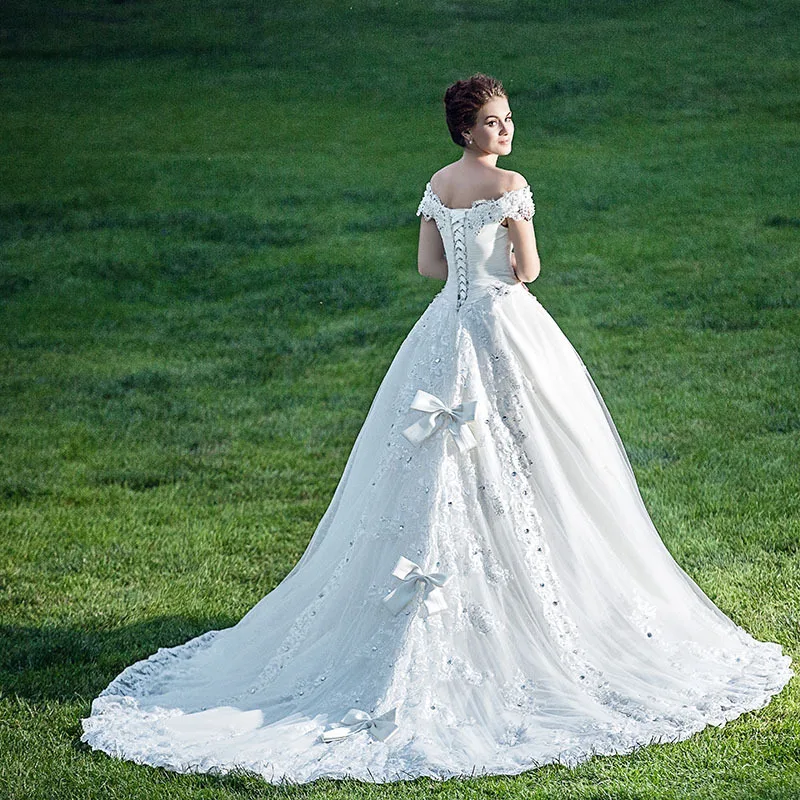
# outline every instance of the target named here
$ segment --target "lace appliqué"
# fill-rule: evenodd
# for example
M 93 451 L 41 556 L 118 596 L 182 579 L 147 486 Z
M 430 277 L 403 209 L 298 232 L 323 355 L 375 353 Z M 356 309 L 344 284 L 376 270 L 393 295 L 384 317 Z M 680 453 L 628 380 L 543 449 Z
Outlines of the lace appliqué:
M 416 212 L 416 216 L 421 216 L 428 221 L 433 219 L 441 230 L 445 219 L 445 208 L 433 191 L 429 182 L 425 188 L 423 195 Z
M 535 205 L 530 184 L 517 189 L 508 191 L 497 198 L 476 200 L 469 208 L 452 209 L 444 204 L 433 190 L 430 182 L 428 182 L 417 210 L 417 216 L 422 215 L 426 220 L 434 219 L 441 231 L 451 213 L 464 211 L 466 229 L 474 233 L 488 224 L 501 222 L 507 218 L 531 220 L 535 213 Z
M 492 200 L 478 201 L 471 207 L 466 215 L 466 223 L 468 230 L 475 232 L 479 231 L 488 224 L 502 222 L 505 218 L 532 220 L 535 210 L 531 187 L 527 185 L 518 189 L 507 192 L 500 197 Z

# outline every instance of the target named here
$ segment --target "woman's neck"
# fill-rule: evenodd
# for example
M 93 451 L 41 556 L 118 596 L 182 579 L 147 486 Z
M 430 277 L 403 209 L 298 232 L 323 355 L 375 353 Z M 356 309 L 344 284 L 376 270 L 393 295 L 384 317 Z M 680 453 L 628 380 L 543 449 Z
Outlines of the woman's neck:
M 477 166 L 488 167 L 496 167 L 496 163 L 499 155 L 495 153 L 491 153 L 482 150 L 476 151 L 465 149 L 460 160 L 468 164 L 473 164 Z

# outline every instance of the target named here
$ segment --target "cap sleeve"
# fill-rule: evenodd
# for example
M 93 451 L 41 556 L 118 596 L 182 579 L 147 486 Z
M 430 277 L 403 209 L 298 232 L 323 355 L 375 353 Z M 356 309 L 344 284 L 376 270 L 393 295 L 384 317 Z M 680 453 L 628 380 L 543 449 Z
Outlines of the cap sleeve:
M 437 215 L 438 207 L 436 203 L 436 199 L 433 193 L 430 183 L 427 183 L 425 189 L 423 196 L 419 204 L 416 214 L 418 216 L 422 215 L 426 220 L 435 219 Z
M 531 220 L 535 213 L 535 206 L 530 185 L 527 185 L 516 190 L 512 190 L 503 196 L 501 205 L 504 217 L 509 217 L 515 219 L 520 219 Z

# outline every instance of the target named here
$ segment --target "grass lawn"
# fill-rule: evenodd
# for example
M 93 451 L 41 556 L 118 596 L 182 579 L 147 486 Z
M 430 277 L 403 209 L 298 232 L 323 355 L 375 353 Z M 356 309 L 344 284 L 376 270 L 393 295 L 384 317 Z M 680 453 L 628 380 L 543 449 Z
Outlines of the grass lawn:
M 0 797 L 15 800 L 76 798 L 481 797 L 635 800 L 800 797 L 800 695 L 797 678 L 766 708 L 677 744 L 655 745 L 627 756 L 594 759 L 572 770 L 554 764 L 519 776 L 373 786 L 342 780 L 279 788 L 252 776 L 181 776 L 112 759 L 78 742 L 91 699 L 127 664 L 210 629 L 231 626 L 293 567 L 325 510 L 378 384 L 400 343 L 441 285 L 416 273 L 417 204 L 429 175 L 461 154 L 448 138 L 440 99 L 448 82 L 481 70 L 504 80 L 517 125 L 514 153 L 499 165 L 522 172 L 533 185 L 542 273 L 530 287 L 575 345 L 606 399 L 630 455 L 645 501 L 671 553 L 719 607 L 757 638 L 780 642 L 796 662 L 800 655 L 800 117 L 800 3 L 747 0 L 696 2 L 467 0 L 83 1 L 6 0 L 0 10 Z

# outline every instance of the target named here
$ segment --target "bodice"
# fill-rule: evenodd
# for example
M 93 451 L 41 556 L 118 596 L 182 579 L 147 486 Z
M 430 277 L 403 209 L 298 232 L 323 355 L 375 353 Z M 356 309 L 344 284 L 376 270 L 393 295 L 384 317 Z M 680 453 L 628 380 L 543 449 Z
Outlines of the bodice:
M 511 264 L 511 245 L 507 229 L 501 223 L 507 218 L 531 220 L 535 211 L 530 185 L 505 192 L 497 198 L 476 200 L 469 208 L 450 208 L 441 201 L 428 181 L 416 214 L 435 221 L 443 242 L 448 266 L 448 276 L 442 293 L 452 297 L 457 308 L 492 294 L 503 293 L 519 283 Z

